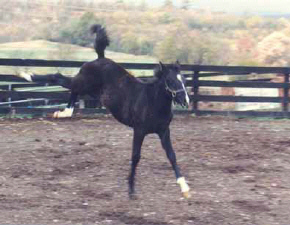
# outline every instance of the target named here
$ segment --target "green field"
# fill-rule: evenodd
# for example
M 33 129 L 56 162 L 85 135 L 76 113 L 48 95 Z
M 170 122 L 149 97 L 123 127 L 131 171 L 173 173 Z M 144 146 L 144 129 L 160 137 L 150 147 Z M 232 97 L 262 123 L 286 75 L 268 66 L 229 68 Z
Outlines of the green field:
M 89 61 L 96 59 L 96 54 L 92 48 L 81 47 L 76 45 L 64 44 L 42 40 L 36 40 L 34 41 L 20 42 L 16 42 L 6 43 L 0 44 L 0 58 L 12 58 L 35 59 L 60 60 L 66 60 Z M 61 72 L 66 75 L 73 75 L 77 73 L 78 69 L 68 68 L 48 68 L 14 67 L 0 66 L 0 74 L 15 74 L 20 71 L 26 70 L 31 71 L 37 73 L 44 73 Z M 153 57 L 149 56 L 138 56 L 130 54 L 120 53 L 118 52 L 106 51 L 106 57 L 110 58 L 117 62 L 144 63 L 156 63 L 157 59 Z M 134 75 L 143 75 L 152 74 L 152 71 L 132 71 Z

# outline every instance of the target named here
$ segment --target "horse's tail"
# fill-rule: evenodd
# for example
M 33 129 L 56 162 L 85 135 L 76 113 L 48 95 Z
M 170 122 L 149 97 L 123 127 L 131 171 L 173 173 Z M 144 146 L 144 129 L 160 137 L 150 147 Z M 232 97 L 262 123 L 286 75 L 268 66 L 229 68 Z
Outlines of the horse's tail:
M 110 41 L 107 35 L 106 29 L 100 25 L 98 24 L 96 24 L 91 27 L 91 31 L 93 34 L 96 33 L 96 37 L 94 42 L 94 46 L 95 50 L 98 55 L 98 58 L 104 58 L 105 56 L 104 52 L 107 46 L 109 45 Z
M 22 72 L 18 74 L 18 76 L 30 82 L 43 83 L 48 83 L 54 85 L 58 85 L 68 89 L 71 89 L 72 79 L 71 77 L 63 76 L 62 74 L 58 73 L 54 74 L 38 75 L 30 73 Z

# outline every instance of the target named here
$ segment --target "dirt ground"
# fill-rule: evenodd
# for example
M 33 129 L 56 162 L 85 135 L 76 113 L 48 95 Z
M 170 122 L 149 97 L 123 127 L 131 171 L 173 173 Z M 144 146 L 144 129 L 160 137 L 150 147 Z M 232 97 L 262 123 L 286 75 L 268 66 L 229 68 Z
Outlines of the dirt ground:
M 290 224 L 290 120 L 248 119 L 240 119 L 221 117 L 206 117 L 194 118 L 189 116 L 175 117 L 171 126 L 172 140 L 180 167 L 191 188 L 192 196 L 190 200 L 183 199 L 175 180 L 174 174 L 157 137 L 153 134 L 146 137 L 142 150 L 142 158 L 139 164 L 136 180 L 137 200 L 129 200 L 127 192 L 127 180 L 130 164 L 132 130 L 110 118 L 101 117 L 93 118 L 79 118 L 62 120 L 42 119 L 18 119 L 0 120 L 0 224 L 87 224 L 118 225 L 129 224 L 146 225 L 189 224 L 200 225 L 204 224 L 215 225 L 231 224 L 236 225 L 245 224 L 258 225 Z

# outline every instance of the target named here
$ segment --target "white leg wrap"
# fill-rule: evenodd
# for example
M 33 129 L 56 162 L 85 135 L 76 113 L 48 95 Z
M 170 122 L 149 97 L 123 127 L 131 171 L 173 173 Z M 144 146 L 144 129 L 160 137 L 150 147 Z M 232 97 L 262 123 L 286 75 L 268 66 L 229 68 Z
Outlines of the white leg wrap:
M 179 184 L 181 188 L 181 191 L 184 197 L 184 198 L 188 198 L 190 197 L 189 192 L 190 189 L 187 183 L 186 182 L 184 177 L 181 177 L 177 179 L 177 184 Z
M 23 78 L 28 81 L 31 82 L 32 82 L 32 77 L 31 79 L 32 76 L 33 75 L 25 72 L 20 72 L 19 75 L 19 77 Z
M 72 117 L 73 112 L 74 108 L 66 108 L 62 111 L 58 111 L 54 112 L 53 117 L 54 118 L 67 118 Z

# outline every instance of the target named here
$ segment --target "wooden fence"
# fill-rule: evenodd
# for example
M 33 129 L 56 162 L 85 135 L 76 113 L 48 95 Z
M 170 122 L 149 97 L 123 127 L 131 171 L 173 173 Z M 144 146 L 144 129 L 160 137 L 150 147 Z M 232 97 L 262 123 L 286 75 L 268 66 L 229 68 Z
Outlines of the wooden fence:
M 249 116 L 286 117 L 290 117 L 289 110 L 289 80 L 290 68 L 286 67 L 245 67 L 223 66 L 182 65 L 182 71 L 185 75 L 187 79 L 187 87 L 189 91 L 192 104 L 189 110 L 177 110 L 177 112 L 184 113 L 194 113 L 197 115 L 226 115 Z M 53 105 L 57 104 L 66 103 L 69 95 L 68 91 L 48 91 L 44 92 L 35 90 L 31 91 L 17 91 L 16 88 L 27 87 L 39 87 L 47 84 L 41 84 L 23 83 L 24 80 L 13 75 L 2 75 L 0 77 L 0 114 L 21 114 L 42 115 L 53 112 L 60 108 Z M 233 102 L 277 103 L 282 105 L 281 110 L 273 111 L 261 111 L 211 110 L 200 109 L 199 104 L 202 102 Z M 252 88 L 275 89 L 282 90 L 283 95 L 270 97 L 268 96 L 246 96 L 201 94 L 200 87 L 240 88 Z M 78 68 L 85 62 L 75 61 L 41 60 L 24 59 L 0 59 L 0 66 L 19 67 L 63 67 Z M 258 77 L 263 74 L 278 74 L 284 77 L 283 82 L 255 81 L 237 81 L 213 80 L 214 77 L 233 76 L 244 76 L 250 74 L 254 74 Z M 152 70 L 157 64 L 127 63 L 119 63 L 127 69 L 140 70 Z M 87 103 L 87 107 L 80 107 L 77 111 L 84 113 L 89 113 L 106 112 L 103 108 L 96 108 L 94 102 L 89 99 L 85 99 Z M 91 109 L 88 104 L 92 103 Z M 10 83 L 12 82 L 23 82 L 21 83 Z

